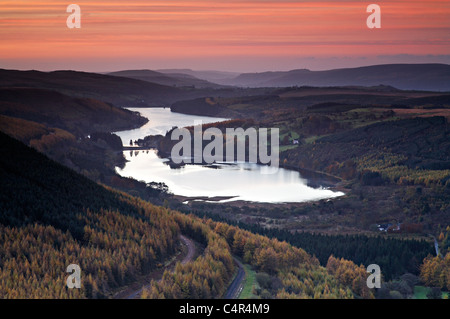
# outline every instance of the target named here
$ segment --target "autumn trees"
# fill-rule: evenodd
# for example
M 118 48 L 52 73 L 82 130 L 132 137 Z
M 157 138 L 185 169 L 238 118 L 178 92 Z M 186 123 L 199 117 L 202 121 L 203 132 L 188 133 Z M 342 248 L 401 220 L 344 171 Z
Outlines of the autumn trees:
M 173 255 L 178 247 L 179 226 L 165 208 L 154 206 L 138 199 L 99 185 L 65 167 L 51 161 L 43 155 L 0 133 L 1 148 L 9 155 L 0 158 L 0 245 L 0 298 L 101 298 L 110 295 L 113 290 L 134 281 L 140 276 L 155 268 L 158 263 Z M 73 263 L 80 265 L 82 273 L 82 289 L 67 289 L 65 281 L 68 275 L 65 271 L 68 265 Z
M 255 269 L 260 278 L 269 278 L 268 284 L 259 296 L 267 298 L 334 298 L 373 297 L 365 285 L 366 272 L 364 268 L 344 259 L 330 258 L 326 268 L 320 266 L 319 259 L 284 241 L 256 234 L 228 224 L 194 216 L 156 206 L 142 200 L 99 185 L 64 167 L 49 160 L 31 149 L 0 134 L 0 146 L 8 156 L 0 157 L 0 172 L 2 179 L 0 187 L 0 298 L 108 298 L 118 288 L 134 282 L 173 256 L 179 245 L 178 237 L 181 233 L 193 239 L 206 249 L 194 260 L 184 264 L 178 264 L 173 271 L 166 270 L 160 281 L 154 281 L 148 290 L 144 291 L 144 297 L 155 298 L 219 298 L 223 296 L 235 272 L 234 258 L 238 258 Z M 431 284 L 448 285 L 448 253 L 444 260 L 429 259 L 423 266 L 423 278 Z M 65 271 L 68 265 L 73 263 L 79 265 L 82 272 L 82 289 L 67 289 L 65 281 L 68 275 Z
M 374 298 L 373 292 L 369 289 L 366 283 L 367 281 L 368 274 L 365 267 L 363 265 L 357 266 L 354 262 L 343 259 L 338 259 L 333 256 L 330 256 L 326 268 L 328 273 L 333 275 L 337 280 L 341 284 L 345 286 L 350 287 L 354 293 L 363 298 L 369 299 Z
M 353 298 L 354 294 L 351 289 L 355 288 L 360 296 L 366 298 L 373 297 L 358 285 L 362 280 L 351 282 L 339 281 L 334 274 L 321 267 L 317 259 L 307 254 L 304 250 L 294 247 L 290 244 L 245 231 L 237 227 L 207 219 L 200 219 L 191 215 L 183 215 L 176 212 L 172 212 L 182 232 L 205 244 L 204 254 L 192 262 L 184 265 L 178 264 L 173 272 L 166 271 L 160 281 L 153 281 L 151 287 L 144 292 L 142 298 L 217 298 L 222 296 L 229 283 L 234 270 L 232 256 L 240 258 L 246 263 L 252 265 L 257 272 L 257 280 L 263 280 L 267 283 L 259 293 L 261 298 Z M 356 278 L 362 278 L 359 268 L 352 267 L 347 270 Z
M 174 213 L 173 217 L 177 222 L 183 233 L 195 239 L 206 246 L 204 253 L 195 260 L 185 264 L 178 263 L 173 271 L 165 271 L 161 280 L 152 282 L 151 288 L 145 291 L 142 298 L 181 298 L 188 299 L 217 298 L 223 295 L 234 270 L 233 260 L 226 241 L 196 217 L 183 215 L 179 213 Z
M 252 233 L 224 223 L 210 221 L 209 223 L 217 233 L 222 235 L 227 241 L 232 253 L 242 259 L 246 263 L 252 265 L 259 274 L 259 278 L 268 277 L 273 284 L 265 291 L 266 297 L 277 298 L 353 298 L 353 294 L 349 288 L 339 284 L 332 275 L 329 275 L 324 268 L 319 265 L 319 261 L 314 257 L 306 253 L 303 249 L 295 247 L 285 242 Z
M 156 264 L 174 253 L 177 243 L 178 226 L 155 208 L 154 210 L 144 209 L 143 214 L 150 218 L 146 220 L 138 220 L 129 216 L 124 216 L 117 212 L 103 210 L 97 213 L 86 210 L 86 216 L 79 216 L 86 219 L 92 218 L 86 226 L 83 241 L 75 240 L 69 232 L 64 232 L 51 226 L 46 226 L 35 223 L 22 227 L 11 227 L 0 225 L 0 298 L 100 298 L 108 296 L 114 289 L 134 281 L 141 275 L 155 268 Z M 67 266 L 72 263 L 80 265 L 82 272 L 82 289 L 67 289 L 65 282 L 68 275 L 65 271 Z
M 425 259 L 421 267 L 420 278 L 423 283 L 427 286 L 432 287 L 437 287 L 446 290 L 450 290 L 450 252 L 447 252 L 444 257 L 438 256 L 434 257 L 430 256 Z

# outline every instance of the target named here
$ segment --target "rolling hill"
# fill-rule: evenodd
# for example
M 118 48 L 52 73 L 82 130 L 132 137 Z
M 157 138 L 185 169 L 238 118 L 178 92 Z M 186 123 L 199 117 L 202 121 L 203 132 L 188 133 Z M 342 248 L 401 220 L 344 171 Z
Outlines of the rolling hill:
M 162 85 L 170 86 L 175 87 L 184 87 L 207 88 L 221 88 L 224 86 L 204 80 L 199 79 L 194 76 L 188 74 L 178 73 L 171 73 L 165 74 L 158 72 L 150 70 L 123 70 L 125 71 L 120 71 L 108 73 L 108 75 L 126 77 L 145 81 Z
M 222 84 L 228 80 L 237 77 L 240 73 L 236 72 L 222 71 L 206 70 L 200 71 L 202 70 L 180 69 L 159 69 L 155 71 L 169 75 L 174 75 L 181 74 L 195 77 L 196 78 L 219 84 Z
M 101 101 L 89 98 L 75 98 L 52 90 L 33 88 L 0 88 L 0 114 L 11 117 L 19 118 L 66 130 L 78 136 L 86 135 L 96 131 L 110 131 L 128 129 L 143 125 L 148 120 L 132 112 Z
M 139 79 L 122 76 L 73 71 L 55 71 L 51 72 L 10 70 L 0 69 L 0 88 L 12 87 L 35 88 L 55 91 L 72 97 L 96 99 L 120 107 L 155 107 L 168 106 L 177 101 L 209 96 L 225 96 L 229 97 L 246 95 L 261 94 L 262 89 L 250 89 L 244 90 L 240 88 L 219 86 L 215 84 L 208 84 L 189 75 L 179 74 L 167 77 L 164 81 L 169 81 L 170 86 L 149 82 L 154 75 L 151 71 L 145 72 L 148 76 Z M 173 81 L 179 81 L 190 84 L 188 86 L 173 87 Z M 158 76 L 160 81 L 164 79 Z
M 385 65 L 377 65 L 354 68 L 337 69 L 322 71 L 311 71 L 307 69 L 302 69 L 280 72 L 244 73 L 234 78 L 219 82 L 222 84 L 234 85 L 244 87 L 279 87 L 302 86 L 348 86 L 352 85 L 365 86 L 389 85 L 399 89 L 416 90 L 450 91 L 450 65 L 444 64 L 389 64 Z
M 0 70 L 0 87 L 19 87 L 38 88 L 52 90 L 75 97 L 84 98 L 92 98 L 111 103 L 119 107 L 146 106 L 155 106 L 167 104 L 175 100 L 177 96 L 184 92 L 180 89 L 139 80 L 121 77 L 92 73 L 72 71 L 60 71 L 48 72 L 32 71 Z

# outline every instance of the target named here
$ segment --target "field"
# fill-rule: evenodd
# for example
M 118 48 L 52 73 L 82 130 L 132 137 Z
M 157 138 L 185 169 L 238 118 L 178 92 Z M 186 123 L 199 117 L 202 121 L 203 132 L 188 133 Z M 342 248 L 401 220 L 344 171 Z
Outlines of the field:
M 428 299 L 427 297 L 427 293 L 431 290 L 430 289 L 429 287 L 421 286 L 415 286 L 414 289 L 414 299 Z M 450 293 L 448 292 L 442 292 L 442 297 L 443 299 L 447 299 L 450 297 Z
M 258 286 L 258 284 L 256 280 L 255 272 L 250 265 L 246 264 L 242 264 L 244 265 L 245 275 L 245 280 L 243 288 L 240 294 L 239 299 L 254 299 L 258 297 L 253 293 L 254 291 Z

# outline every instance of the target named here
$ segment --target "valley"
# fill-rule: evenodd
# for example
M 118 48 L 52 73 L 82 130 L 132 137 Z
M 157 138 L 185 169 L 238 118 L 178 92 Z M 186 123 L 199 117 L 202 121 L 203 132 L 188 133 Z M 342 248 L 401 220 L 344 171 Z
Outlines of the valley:
M 142 298 L 222 298 L 238 273 L 242 284 L 242 268 L 254 278 L 253 291 L 245 293 L 258 298 L 377 298 L 400 294 L 410 299 L 417 284 L 448 290 L 448 281 L 439 279 L 449 257 L 450 190 L 450 101 L 448 92 L 397 89 L 389 85 L 361 86 L 274 87 L 247 88 L 224 85 L 186 75 L 126 72 L 112 75 L 77 72 L 49 72 L 0 70 L 5 75 L 0 82 L 0 108 L 2 196 L 0 215 L 1 239 L 0 296 L 11 298 L 105 298 L 135 296 L 137 291 Z M 205 119 L 202 131 L 212 127 L 226 134 L 226 128 L 278 128 L 280 149 L 278 175 L 260 177 L 261 163 L 254 163 L 255 167 L 210 165 L 173 166 L 167 158 L 175 142 L 170 135 L 173 125 L 193 129 L 191 119 Z M 65 267 L 72 262 L 81 264 L 86 280 L 82 290 L 68 290 L 64 285 Z M 384 272 L 384 289 L 373 291 L 364 285 L 367 273 L 364 267 L 372 263 L 379 264 Z M 181 238 L 186 238 L 203 248 L 182 261 Z M 435 257 L 434 241 L 430 234 L 437 239 L 442 257 Z M 155 76 L 163 83 L 152 83 Z

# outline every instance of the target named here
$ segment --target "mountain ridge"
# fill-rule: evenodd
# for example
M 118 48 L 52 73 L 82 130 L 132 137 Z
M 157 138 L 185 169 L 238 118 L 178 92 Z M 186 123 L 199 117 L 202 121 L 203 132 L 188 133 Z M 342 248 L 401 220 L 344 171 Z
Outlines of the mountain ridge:
M 108 73 L 106 74 L 108 75 L 126 77 L 167 86 L 178 87 L 208 88 L 220 88 L 224 86 L 222 85 L 216 84 L 203 79 L 199 79 L 193 75 L 184 73 L 162 73 L 157 71 L 146 69 L 132 69 L 128 70 L 125 70 Z
M 258 73 L 243 73 L 236 77 L 222 82 L 222 84 L 234 85 L 244 87 L 278 87 L 301 86 L 346 86 L 353 85 L 370 86 L 387 85 L 392 86 L 398 89 L 411 90 L 425 90 L 450 91 L 450 65 L 434 63 L 436 64 L 387 64 L 366 66 L 354 68 L 349 68 L 335 69 L 320 71 L 313 71 L 305 69 L 298 69 L 287 71 L 273 71 Z

